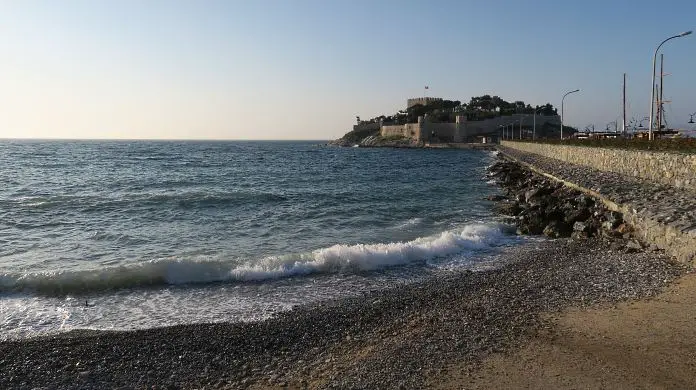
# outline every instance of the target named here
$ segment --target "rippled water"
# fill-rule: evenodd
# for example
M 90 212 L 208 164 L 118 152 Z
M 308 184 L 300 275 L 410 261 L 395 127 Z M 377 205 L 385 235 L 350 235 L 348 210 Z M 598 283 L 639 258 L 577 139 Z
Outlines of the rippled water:
M 0 141 L 0 332 L 8 338 L 77 328 L 126 329 L 202 321 L 245 320 L 261 318 L 294 305 L 351 294 L 423 277 L 437 269 L 484 267 L 494 261 L 499 249 L 516 241 L 502 232 L 484 197 L 496 190 L 481 179 L 493 155 L 481 151 L 338 148 L 307 142 L 208 142 Z

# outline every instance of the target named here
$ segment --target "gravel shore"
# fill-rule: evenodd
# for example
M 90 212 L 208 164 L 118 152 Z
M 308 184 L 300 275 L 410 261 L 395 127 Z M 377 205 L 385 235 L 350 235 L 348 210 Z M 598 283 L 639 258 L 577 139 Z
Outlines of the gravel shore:
M 279 387 L 302 388 L 423 388 L 437 385 L 438 378 L 448 378 L 454 361 L 459 372 L 463 361 L 473 369 L 488 355 L 518 347 L 549 325 L 542 314 L 572 307 L 595 307 L 654 295 L 687 270 L 659 252 L 628 253 L 613 249 L 607 238 L 592 238 L 585 240 L 530 240 L 528 244 L 508 249 L 504 255 L 506 265 L 498 269 L 479 272 L 446 273 L 418 282 L 387 290 L 366 293 L 362 296 L 300 307 L 262 322 L 242 323 L 200 324 L 125 332 L 74 331 L 63 335 L 0 343 L 0 389 L 145 388 L 260 388 Z
M 513 248 L 507 255 L 511 263 L 497 270 L 459 273 L 397 288 L 315 306 L 302 307 L 263 322 L 240 324 L 201 324 L 127 332 L 74 332 L 59 336 L 0 343 L 0 388 L 262 388 L 266 387 L 357 388 L 417 388 L 425 386 L 425 379 L 446 375 L 450 361 L 470 361 L 474 365 L 488 354 L 517 346 L 545 325 L 539 313 L 558 310 L 570 306 L 592 306 L 653 295 L 685 271 L 657 253 L 628 254 L 613 251 L 601 240 L 579 243 L 566 240 L 554 240 Z

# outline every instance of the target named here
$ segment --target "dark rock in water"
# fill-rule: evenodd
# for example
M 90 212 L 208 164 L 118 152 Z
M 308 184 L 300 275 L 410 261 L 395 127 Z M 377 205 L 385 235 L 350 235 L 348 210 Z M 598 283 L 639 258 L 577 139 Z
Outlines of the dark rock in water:
M 524 230 L 529 234 L 541 234 L 548 223 L 548 222 L 543 213 L 538 207 L 532 207 L 526 210 L 520 223 L 521 227 L 524 226 Z
M 571 232 L 570 226 L 564 222 L 560 221 L 551 221 L 543 230 L 544 235 L 552 238 L 569 237 Z
M 506 198 L 505 196 L 498 194 L 494 195 L 489 195 L 487 198 L 487 200 L 494 201 L 498 202 L 499 201 L 505 200 Z
M 547 207 L 549 204 L 553 203 L 553 201 L 551 197 L 546 195 L 539 196 L 537 195 L 529 200 L 527 203 L 533 206 Z
M 537 183 L 535 187 L 525 192 L 525 198 L 526 202 L 530 202 L 532 199 L 546 196 L 552 194 L 556 188 L 546 181 L 542 183 Z M 530 183 L 530 185 L 535 185 L 534 183 Z
M 612 240 L 616 239 L 625 240 L 630 237 L 630 228 L 625 224 L 621 213 L 609 211 L 599 202 L 588 195 L 566 186 L 561 182 L 556 182 L 523 168 L 519 164 L 508 161 L 499 161 L 490 170 L 488 175 L 495 175 L 499 184 L 510 201 L 497 203 L 494 208 L 498 213 L 513 217 L 512 221 L 516 226 L 517 234 L 544 234 L 552 238 L 565 237 L 581 240 L 599 236 Z M 624 247 L 625 243 L 619 243 L 618 247 Z M 639 250 L 634 246 L 629 250 Z
M 526 202 L 526 191 L 520 191 L 515 197 L 516 201 L 522 203 Z
M 500 202 L 495 204 L 494 208 L 496 212 L 504 215 L 513 216 L 517 215 L 522 209 L 517 202 Z
M 540 194 L 541 190 L 540 186 L 535 188 L 533 188 L 524 192 L 524 198 L 526 202 L 528 202 L 538 194 Z

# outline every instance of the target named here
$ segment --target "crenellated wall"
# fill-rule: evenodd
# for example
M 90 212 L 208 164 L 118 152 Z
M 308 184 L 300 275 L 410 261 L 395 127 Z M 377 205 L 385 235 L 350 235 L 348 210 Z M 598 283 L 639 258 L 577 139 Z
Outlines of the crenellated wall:
M 508 134 L 516 137 L 520 137 L 520 122 L 523 126 L 523 136 L 532 137 L 531 128 L 535 119 L 537 128 L 542 128 L 545 124 L 560 125 L 560 120 L 558 116 L 547 116 L 537 115 L 536 118 L 527 114 L 515 114 L 507 116 L 502 116 L 479 121 L 467 121 L 465 116 L 458 116 L 456 122 L 450 123 L 431 122 L 426 118 L 420 117 L 418 123 L 414 123 L 402 125 L 383 125 L 380 129 L 380 135 L 384 137 L 393 136 L 402 136 L 416 141 L 431 142 L 472 142 L 476 136 L 497 136 L 501 135 L 501 126 L 515 124 L 509 128 L 512 134 Z
M 680 188 L 696 187 L 696 155 L 689 154 L 625 150 L 591 147 L 502 141 L 501 145 L 522 151 L 557 159 L 574 164 L 588 166 L 598 170 L 614 172 L 630 176 L 646 179 L 653 182 L 665 184 Z

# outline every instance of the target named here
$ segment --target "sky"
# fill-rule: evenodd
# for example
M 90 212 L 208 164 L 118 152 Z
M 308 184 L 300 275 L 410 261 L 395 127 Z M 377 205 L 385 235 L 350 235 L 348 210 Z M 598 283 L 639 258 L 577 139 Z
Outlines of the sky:
M 550 103 L 559 107 L 564 92 L 581 89 L 565 99 L 565 123 L 582 129 L 593 124 L 598 131 L 621 116 L 622 76 L 627 73 L 627 119 L 649 116 L 652 57 L 659 42 L 673 35 L 696 28 L 696 1 L 593 0 L 573 1 L 546 0 L 450 1 L 332 0 L 256 0 L 250 1 L 158 0 L 0 0 L 0 138 L 137 139 L 336 139 L 351 129 L 357 115 L 366 118 L 392 114 L 405 107 L 407 98 L 426 95 L 467 102 L 472 96 L 497 95 L 508 101 L 521 100 L 532 105 Z M 696 112 L 696 34 L 668 41 L 662 48 L 665 66 L 664 92 L 668 125 L 690 129 L 689 114 Z

